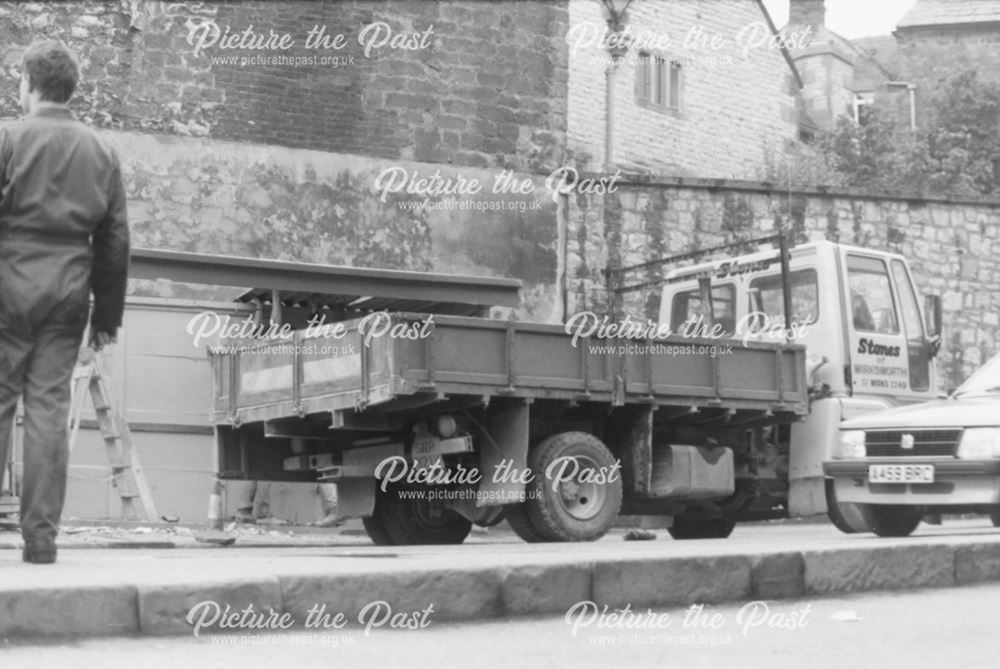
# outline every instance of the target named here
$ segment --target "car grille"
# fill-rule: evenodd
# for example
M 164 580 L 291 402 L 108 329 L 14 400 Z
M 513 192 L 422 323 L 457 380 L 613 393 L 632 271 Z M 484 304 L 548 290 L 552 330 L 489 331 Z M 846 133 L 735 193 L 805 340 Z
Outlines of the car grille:
M 943 456 L 955 456 L 962 431 L 958 429 L 941 430 L 879 431 L 872 431 L 866 432 L 866 452 L 868 457 Z M 905 434 L 913 437 L 913 448 L 909 449 L 902 448 L 902 442 Z

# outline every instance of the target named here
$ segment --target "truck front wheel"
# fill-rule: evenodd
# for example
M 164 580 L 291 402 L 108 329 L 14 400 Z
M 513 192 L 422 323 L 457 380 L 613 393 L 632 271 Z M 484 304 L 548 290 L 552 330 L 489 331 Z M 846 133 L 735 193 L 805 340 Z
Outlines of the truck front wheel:
M 379 523 L 391 545 L 461 544 L 471 531 L 472 522 L 456 512 L 424 499 L 403 499 L 396 490 L 390 489 L 384 493 L 379 491 L 372 525 Z M 368 522 L 364 525 L 375 543 L 381 545 L 371 531 Z
M 595 436 L 582 432 L 564 432 L 545 439 L 531 451 L 528 463 L 534 478 L 526 485 L 526 500 L 523 506 L 532 531 L 529 535 L 537 534 L 542 541 L 593 541 L 606 534 L 618 516 L 622 499 L 622 483 L 619 464 L 607 447 Z M 508 521 L 517 532 L 516 522 L 508 515 Z
M 910 506 L 894 505 L 867 505 L 861 505 L 861 511 L 867 524 L 876 535 L 883 537 L 902 537 L 909 536 L 919 524 L 923 514 L 919 508 Z

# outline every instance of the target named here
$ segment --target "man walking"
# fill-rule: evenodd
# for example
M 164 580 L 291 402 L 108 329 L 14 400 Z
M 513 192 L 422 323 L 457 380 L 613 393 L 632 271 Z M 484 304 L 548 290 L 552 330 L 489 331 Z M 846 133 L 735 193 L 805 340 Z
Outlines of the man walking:
M 123 313 L 129 250 L 129 239 L 124 188 L 117 155 L 98 135 L 74 118 L 67 105 L 80 77 L 76 56 L 59 40 L 42 40 L 30 45 L 22 57 L 20 98 L 25 118 L 0 127 L 0 467 L 5 463 L 17 401 L 24 396 L 24 471 L 21 502 L 21 523 L 25 562 L 52 563 L 56 558 L 55 541 L 65 496 L 68 458 L 67 429 L 71 378 L 92 303 L 90 342 L 95 351 L 114 341 Z

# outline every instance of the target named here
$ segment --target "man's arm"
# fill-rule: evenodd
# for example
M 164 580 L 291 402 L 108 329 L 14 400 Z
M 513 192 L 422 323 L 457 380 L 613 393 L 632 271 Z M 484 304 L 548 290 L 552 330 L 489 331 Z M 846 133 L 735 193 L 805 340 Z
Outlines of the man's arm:
M 117 154 L 113 152 L 113 168 L 107 213 L 97 226 L 92 237 L 94 259 L 91 277 L 91 287 L 94 297 L 94 308 L 91 320 L 92 338 L 104 335 L 103 339 L 110 340 L 115 336 L 122 322 L 128 270 L 130 244 L 124 183 Z

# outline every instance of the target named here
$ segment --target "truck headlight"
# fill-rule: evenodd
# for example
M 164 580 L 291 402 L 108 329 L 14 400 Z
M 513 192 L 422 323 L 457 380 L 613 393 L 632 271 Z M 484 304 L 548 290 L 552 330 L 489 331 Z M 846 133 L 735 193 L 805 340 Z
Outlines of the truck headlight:
M 963 459 L 987 459 L 1000 458 L 1000 428 L 969 428 L 964 430 L 957 452 L 957 457 Z
M 864 430 L 847 430 L 840 433 L 840 446 L 839 453 L 835 453 L 835 459 L 848 458 L 862 458 L 866 457 L 865 434 Z

